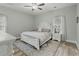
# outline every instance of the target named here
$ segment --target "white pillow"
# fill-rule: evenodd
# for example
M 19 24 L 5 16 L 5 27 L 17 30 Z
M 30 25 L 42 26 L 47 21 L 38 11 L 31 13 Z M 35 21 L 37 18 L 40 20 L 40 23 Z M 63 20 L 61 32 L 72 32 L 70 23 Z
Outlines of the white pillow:
M 41 28 L 42 27 L 38 28 L 38 31 L 41 32 Z

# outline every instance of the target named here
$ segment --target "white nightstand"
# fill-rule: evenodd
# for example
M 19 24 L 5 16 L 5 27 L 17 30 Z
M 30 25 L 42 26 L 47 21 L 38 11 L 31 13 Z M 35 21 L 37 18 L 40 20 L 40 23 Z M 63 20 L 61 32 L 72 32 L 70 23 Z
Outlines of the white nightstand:
M 52 40 L 54 40 L 61 41 L 62 39 L 62 34 L 57 34 L 59 33 L 55 34 L 55 32 L 52 36 Z

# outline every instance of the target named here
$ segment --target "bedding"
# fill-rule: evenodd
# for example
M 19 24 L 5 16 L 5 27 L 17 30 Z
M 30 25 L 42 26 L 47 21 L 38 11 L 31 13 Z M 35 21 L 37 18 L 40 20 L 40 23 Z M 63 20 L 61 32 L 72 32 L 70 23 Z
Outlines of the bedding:
M 51 36 L 51 33 L 49 32 L 37 32 L 33 31 L 31 32 L 23 32 L 21 35 L 21 40 L 29 44 L 30 44 L 39 50 L 41 45 L 42 45 L 49 40 L 50 40 Z

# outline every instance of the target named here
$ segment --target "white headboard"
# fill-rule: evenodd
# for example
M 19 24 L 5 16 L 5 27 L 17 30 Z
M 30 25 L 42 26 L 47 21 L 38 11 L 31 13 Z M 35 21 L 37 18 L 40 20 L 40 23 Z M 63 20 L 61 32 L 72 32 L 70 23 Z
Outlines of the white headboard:
M 38 31 L 41 31 L 43 29 L 50 29 L 51 31 L 51 25 L 45 22 L 41 23 L 38 25 Z

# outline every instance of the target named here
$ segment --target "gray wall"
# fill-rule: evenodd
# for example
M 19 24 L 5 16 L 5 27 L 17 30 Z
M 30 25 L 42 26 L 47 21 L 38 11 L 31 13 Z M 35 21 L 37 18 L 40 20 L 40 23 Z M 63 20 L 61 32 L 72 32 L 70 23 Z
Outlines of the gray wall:
M 15 36 L 20 36 L 20 33 L 24 31 L 31 30 L 33 26 L 34 22 L 33 24 L 34 20 L 33 22 L 33 16 L 22 13 L 21 12 L 10 9 L 3 6 L 0 6 L 0 14 L 3 14 L 7 16 L 7 24 L 8 28 L 7 26 L 7 32 Z
M 66 20 L 67 32 L 67 38 L 66 39 L 71 41 L 75 41 L 76 39 L 77 34 L 76 29 L 77 31 L 77 27 L 76 24 L 77 26 L 75 18 L 76 14 L 76 5 L 72 5 L 74 6 L 71 6 L 63 8 L 53 11 L 47 12 L 47 13 L 36 16 L 34 16 L 22 13 L 18 11 L 13 10 L 5 7 L 1 7 L 0 5 L 0 13 L 6 15 L 7 17 L 7 22 L 8 20 L 7 24 L 8 22 L 7 32 L 11 34 L 16 36 L 20 36 L 20 33 L 26 31 L 34 29 L 32 28 L 34 27 L 34 28 L 36 27 L 37 28 L 39 24 L 42 24 L 46 22 L 46 23 L 50 24 L 53 19 L 54 16 L 60 16 L 58 15 L 66 16 Z M 33 26 L 35 25 L 35 27 Z
M 79 22 L 77 25 L 77 46 L 79 49 Z M 77 15 L 79 18 L 79 4 L 77 4 Z
M 72 5 L 74 6 L 71 6 L 63 8 L 53 11 L 51 11 L 47 13 L 36 16 L 36 21 L 35 19 L 36 23 L 36 27 L 38 27 L 38 25 L 43 23 L 44 22 L 49 23 L 50 24 L 53 19 L 54 16 L 60 16 L 58 15 L 65 16 L 66 16 L 66 20 L 67 34 L 67 38 L 65 38 L 69 41 L 73 41 L 72 42 L 76 41 L 76 35 L 77 35 L 76 31 L 77 25 L 76 27 L 76 22 L 75 18 L 76 14 L 76 5 Z

